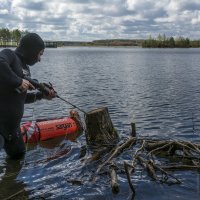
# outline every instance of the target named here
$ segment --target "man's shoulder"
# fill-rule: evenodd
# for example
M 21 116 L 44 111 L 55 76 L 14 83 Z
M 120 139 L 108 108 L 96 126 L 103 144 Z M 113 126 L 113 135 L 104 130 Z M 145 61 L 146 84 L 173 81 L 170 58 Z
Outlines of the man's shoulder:
M 10 49 L 3 49 L 0 53 L 0 57 L 6 59 L 4 60 L 8 60 L 13 61 L 11 60 L 15 59 L 16 55 L 14 51 Z
M 6 49 L 3 49 L 0 53 L 2 55 L 7 55 L 10 56 L 8 55 L 15 56 L 15 52 L 13 50 L 5 48 Z

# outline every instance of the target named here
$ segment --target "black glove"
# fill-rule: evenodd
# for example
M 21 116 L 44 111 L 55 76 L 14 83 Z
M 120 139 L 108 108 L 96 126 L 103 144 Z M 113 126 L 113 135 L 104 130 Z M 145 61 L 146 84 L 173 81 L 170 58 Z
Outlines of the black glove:
M 38 89 L 43 93 L 43 98 L 50 100 L 53 98 L 54 98 L 58 95 L 57 94 L 53 87 L 51 83 L 47 84 L 48 83 L 40 83 L 40 85 Z

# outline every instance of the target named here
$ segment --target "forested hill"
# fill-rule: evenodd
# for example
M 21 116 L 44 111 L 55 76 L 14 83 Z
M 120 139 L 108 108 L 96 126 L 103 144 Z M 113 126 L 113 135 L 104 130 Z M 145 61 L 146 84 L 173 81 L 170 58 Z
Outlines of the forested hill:
M 129 39 L 114 39 L 110 40 L 95 40 L 91 42 L 81 42 L 83 41 L 77 42 L 69 41 L 57 42 L 61 44 L 57 46 L 63 45 L 64 46 L 142 46 L 142 44 L 144 40 L 136 39 L 133 40 Z
M 192 39 L 181 37 L 183 36 L 177 37 L 166 37 L 165 33 L 164 35 L 158 34 L 159 35 L 155 38 L 150 35 L 148 39 L 108 39 L 102 40 L 86 41 L 88 42 L 82 41 L 57 41 L 45 40 L 45 38 L 43 38 L 45 42 L 46 47 L 77 46 L 119 46 L 132 47 L 137 46 L 135 47 L 152 48 L 191 48 L 189 47 L 195 48 L 199 48 L 200 46 L 200 39 Z M 17 46 L 21 38 L 22 37 L 28 33 L 28 31 L 21 31 L 17 29 L 11 30 L 10 30 L 6 28 L 0 28 L 0 47 L 6 47 L 13 46 L 13 47 Z

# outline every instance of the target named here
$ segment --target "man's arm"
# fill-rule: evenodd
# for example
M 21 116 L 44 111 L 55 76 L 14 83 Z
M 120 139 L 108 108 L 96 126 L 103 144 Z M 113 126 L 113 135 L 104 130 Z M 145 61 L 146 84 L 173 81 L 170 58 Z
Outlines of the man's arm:
M 0 54 L 0 84 L 6 85 L 10 87 L 15 88 L 19 87 L 22 83 L 22 78 L 18 77 L 13 71 L 10 66 L 10 65 L 13 61 L 15 59 L 15 55 L 14 54 L 11 50 L 7 49 L 4 49 Z
M 43 97 L 43 93 L 39 91 L 40 92 L 27 93 L 25 102 L 26 104 L 36 102 L 34 101 L 41 100 Z

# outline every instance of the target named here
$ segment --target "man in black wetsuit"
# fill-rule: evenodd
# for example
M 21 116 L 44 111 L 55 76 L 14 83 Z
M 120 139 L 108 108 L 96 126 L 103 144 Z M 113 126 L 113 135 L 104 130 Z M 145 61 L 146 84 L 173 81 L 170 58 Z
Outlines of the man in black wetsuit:
M 27 93 L 27 89 L 28 90 L 36 89 L 34 84 L 32 84 L 29 67 L 40 61 L 45 48 L 44 43 L 40 36 L 35 33 L 29 33 L 21 39 L 19 46 L 18 46 L 15 51 L 9 49 L 5 49 L 0 52 L 0 143 L 4 148 L 8 156 L 12 158 L 18 158 L 22 157 L 25 153 L 25 147 L 20 130 L 20 124 L 24 111 L 24 103 L 30 103 L 43 98 L 50 99 L 54 98 L 57 94 L 53 90 L 49 90 L 49 93 L 47 94 L 40 91 L 33 93 Z

